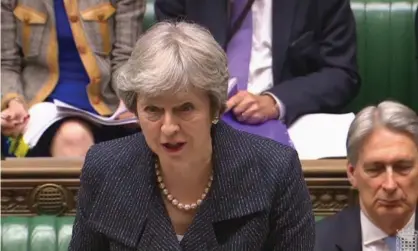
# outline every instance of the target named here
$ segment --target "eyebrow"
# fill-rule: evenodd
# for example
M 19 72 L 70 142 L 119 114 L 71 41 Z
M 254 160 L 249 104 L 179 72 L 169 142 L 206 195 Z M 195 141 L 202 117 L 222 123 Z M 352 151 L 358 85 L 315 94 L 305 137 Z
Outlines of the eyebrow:
M 194 104 L 190 101 L 186 101 L 180 104 L 174 105 L 173 108 L 179 108 L 183 106 L 188 104 L 192 104 L 192 105 Z M 158 108 L 162 108 L 161 106 L 154 104 L 150 102 L 145 103 L 145 102 L 141 104 L 142 106 L 146 107 L 150 106 L 154 106 Z
M 373 165 L 403 165 L 408 164 L 412 165 L 414 162 L 414 160 L 412 159 L 403 159 L 401 160 L 396 160 L 392 162 L 388 163 L 388 162 L 379 161 L 375 161 L 367 162 L 365 164 L 366 166 Z

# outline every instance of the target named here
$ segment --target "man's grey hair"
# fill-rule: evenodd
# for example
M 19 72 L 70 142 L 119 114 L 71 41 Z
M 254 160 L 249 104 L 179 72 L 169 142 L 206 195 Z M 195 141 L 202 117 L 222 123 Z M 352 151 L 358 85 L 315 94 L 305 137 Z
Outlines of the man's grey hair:
M 391 101 L 385 101 L 375 106 L 369 106 L 361 110 L 356 116 L 349 129 L 347 139 L 347 158 L 351 165 L 356 165 L 359 157 L 359 153 L 364 143 L 376 128 L 383 127 L 396 132 L 403 133 L 411 137 L 418 147 L 418 118 L 415 112 L 406 106 L 397 102 Z
M 136 114 L 137 99 L 156 97 L 168 94 L 170 95 L 195 88 L 206 91 L 211 101 L 211 109 L 215 116 L 224 111 L 226 102 L 229 76 L 226 55 L 223 49 L 215 40 L 208 30 L 195 24 L 183 22 L 160 22 L 151 27 L 137 42 L 130 58 L 114 75 L 117 86 L 117 93 L 128 109 Z

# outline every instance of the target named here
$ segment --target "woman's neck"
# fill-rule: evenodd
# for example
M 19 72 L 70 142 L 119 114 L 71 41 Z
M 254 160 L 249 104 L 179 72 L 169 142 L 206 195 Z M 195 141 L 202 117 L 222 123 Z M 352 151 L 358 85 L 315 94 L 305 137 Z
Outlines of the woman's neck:
M 210 158 L 202 159 L 199 161 L 192 161 L 185 163 L 172 162 L 160 160 L 159 166 L 162 177 L 167 190 L 171 194 L 182 203 L 194 203 L 200 198 L 208 184 L 212 171 L 212 163 Z

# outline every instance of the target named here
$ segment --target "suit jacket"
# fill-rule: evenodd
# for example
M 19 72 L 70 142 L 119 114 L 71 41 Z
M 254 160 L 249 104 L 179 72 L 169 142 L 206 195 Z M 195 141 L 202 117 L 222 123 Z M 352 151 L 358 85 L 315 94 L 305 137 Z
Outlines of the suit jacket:
M 143 135 L 139 134 L 96 145 L 88 153 L 82 172 L 77 212 L 69 251 L 106 250 L 139 250 L 144 251 L 181 250 L 185 251 L 208 250 L 244 250 L 311 251 L 314 246 L 314 218 L 309 193 L 303 175 L 297 154 L 293 149 L 270 140 L 235 130 L 220 121 L 212 130 L 213 148 L 214 176 L 211 190 L 199 209 L 192 224 L 179 244 L 164 206 L 160 190 L 157 185 L 154 165 L 155 157 L 147 146 Z
M 44 101 L 54 89 L 57 83 L 59 75 L 58 58 L 58 44 L 56 34 L 54 7 L 54 0 L 1 0 L 1 17 L 1 60 L 2 106 L 3 110 L 10 99 L 19 96 L 31 105 Z M 74 38 L 83 64 L 90 79 L 87 89 L 89 100 L 97 112 L 102 115 L 110 115 L 120 103 L 115 91 L 115 83 L 111 78 L 113 72 L 122 64 L 128 60 L 135 44 L 141 33 L 143 16 L 145 9 L 145 0 L 93 0 L 73 1 L 65 0 L 64 3 Z
M 356 53 L 356 27 L 349 0 L 271 0 L 273 3 L 272 60 L 274 87 L 268 91 L 277 96 L 286 107 L 285 123 L 289 125 L 300 116 L 305 114 L 322 112 L 329 113 L 339 112 L 357 94 L 359 87 L 359 77 L 357 72 Z M 218 42 L 226 48 L 227 31 L 230 26 L 229 14 L 231 0 L 155 0 L 155 11 L 158 20 L 173 19 L 184 19 L 192 21 L 208 28 Z
M 355 206 L 344 209 L 335 215 L 326 218 L 316 223 L 316 238 L 315 251 L 362 251 L 362 233 L 361 229 L 360 206 Z M 415 229 L 418 229 L 418 217 L 415 223 Z M 417 209 L 416 215 L 418 215 L 418 207 Z

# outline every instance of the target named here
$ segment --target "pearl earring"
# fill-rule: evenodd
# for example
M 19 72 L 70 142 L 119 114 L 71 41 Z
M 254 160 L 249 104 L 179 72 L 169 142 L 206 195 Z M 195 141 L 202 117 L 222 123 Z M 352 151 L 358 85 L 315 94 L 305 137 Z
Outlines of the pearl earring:
M 218 117 L 216 117 L 212 120 L 212 124 L 216 125 L 219 121 Z

